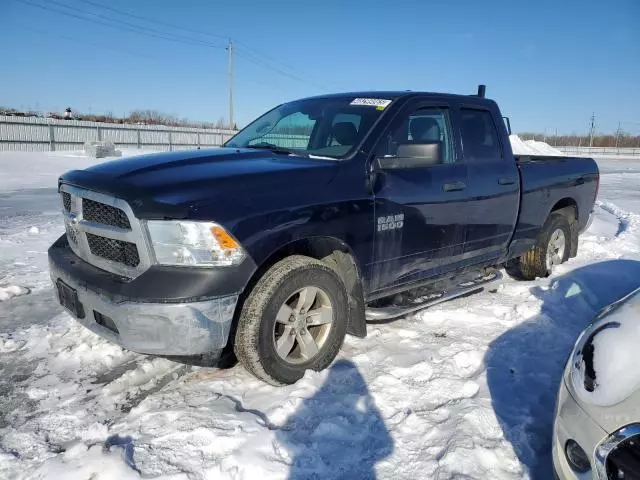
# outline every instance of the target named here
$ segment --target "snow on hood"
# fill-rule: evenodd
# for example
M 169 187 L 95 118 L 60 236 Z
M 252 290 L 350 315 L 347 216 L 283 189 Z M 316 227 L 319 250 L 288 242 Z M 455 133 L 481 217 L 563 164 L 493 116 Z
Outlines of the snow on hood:
M 547 143 L 534 140 L 523 141 L 518 135 L 512 134 L 509 137 L 513 152 L 516 155 L 535 155 L 558 156 L 564 156 L 564 153 L 554 148 Z
M 586 329 L 580 338 L 572 355 L 571 380 L 576 395 L 585 403 L 598 406 L 610 406 L 622 402 L 640 387 L 640 369 L 638 365 L 640 358 L 640 288 L 618 306 L 613 308 L 610 313 L 606 313 Z

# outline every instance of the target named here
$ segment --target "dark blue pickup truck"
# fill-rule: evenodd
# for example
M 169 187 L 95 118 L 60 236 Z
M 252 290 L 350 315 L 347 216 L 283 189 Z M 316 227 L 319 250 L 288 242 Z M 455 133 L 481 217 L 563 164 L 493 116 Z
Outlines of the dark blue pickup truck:
M 327 368 L 339 351 L 346 333 L 364 338 L 367 322 L 381 322 L 499 282 L 503 269 L 516 278 L 527 280 L 548 275 L 553 266 L 577 255 L 578 235 L 587 227 L 597 193 L 600 173 L 591 158 L 513 156 L 505 123 L 496 103 L 479 95 L 460 95 L 408 92 L 362 92 L 309 98 L 280 105 L 251 123 L 221 148 L 145 155 L 66 173 L 58 181 L 66 232 L 49 250 L 50 273 L 60 302 L 85 326 L 104 337 L 136 352 L 174 356 L 237 357 L 250 372 L 273 384 L 293 383 L 307 370 Z

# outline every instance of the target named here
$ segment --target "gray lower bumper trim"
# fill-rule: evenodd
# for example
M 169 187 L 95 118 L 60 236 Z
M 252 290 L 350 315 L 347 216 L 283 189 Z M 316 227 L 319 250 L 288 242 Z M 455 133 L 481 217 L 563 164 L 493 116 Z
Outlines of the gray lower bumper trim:
M 220 351 L 227 343 L 236 304 L 238 299 L 237 295 L 220 297 L 201 302 L 179 303 L 139 303 L 125 300 L 121 301 L 98 293 L 78 284 L 60 270 L 51 268 L 51 276 L 54 286 L 58 278 L 76 290 L 85 312 L 85 318 L 76 320 L 95 333 L 127 349 L 141 353 L 168 355 L 196 355 Z M 94 311 L 110 318 L 117 328 L 116 332 L 97 323 L 94 316 Z

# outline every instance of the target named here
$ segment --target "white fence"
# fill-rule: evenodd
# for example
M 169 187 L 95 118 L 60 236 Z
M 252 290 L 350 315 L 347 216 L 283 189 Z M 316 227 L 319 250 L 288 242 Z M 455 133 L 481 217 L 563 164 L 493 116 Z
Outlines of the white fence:
M 0 116 L 0 151 L 36 151 L 81 150 L 86 141 L 110 141 L 120 148 L 133 148 L 166 151 L 217 146 L 221 145 L 235 134 L 234 130 L 220 129 L 206 129 L 183 127 L 171 127 L 155 125 L 139 125 L 106 123 L 70 120 L 61 120 L 33 117 Z M 615 156 L 640 157 L 640 148 L 590 147 L 560 146 L 556 148 L 567 154 L 589 156 Z M 259 141 L 277 140 L 279 146 L 291 148 L 306 148 L 309 136 L 301 135 L 276 133 L 267 135 Z
M 592 156 L 628 156 L 640 158 L 640 148 L 627 148 L 605 147 L 589 147 L 567 146 L 561 146 L 557 147 L 553 147 L 569 155 Z
M 285 134 L 281 133 L 269 133 L 249 143 L 271 142 L 270 141 L 281 147 L 287 148 L 300 149 L 307 149 L 309 142 L 310 135 Z
M 118 124 L 70 120 L 60 120 L 44 118 L 4 116 L 0 115 L 0 150 L 31 151 L 81 150 L 86 141 L 110 141 L 120 148 L 145 148 L 166 151 L 204 147 L 219 146 L 234 135 L 236 131 L 223 129 L 205 129 L 182 127 L 170 127 L 154 125 L 140 125 Z

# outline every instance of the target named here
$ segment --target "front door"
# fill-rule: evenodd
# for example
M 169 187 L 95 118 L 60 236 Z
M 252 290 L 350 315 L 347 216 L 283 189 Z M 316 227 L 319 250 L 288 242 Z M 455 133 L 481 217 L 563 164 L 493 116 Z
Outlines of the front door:
M 368 269 L 368 292 L 374 293 L 441 273 L 447 266 L 460 260 L 463 254 L 464 234 L 468 196 L 466 165 L 458 160 L 457 143 L 454 139 L 449 105 L 426 103 L 415 100 L 397 115 L 375 149 L 375 158 L 402 159 L 394 168 L 382 168 L 375 159 L 371 168 L 377 169 L 374 196 L 375 223 L 373 260 Z M 437 151 L 437 158 L 420 156 L 426 151 L 431 152 Z

